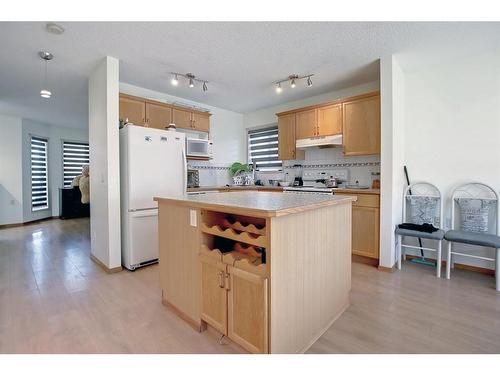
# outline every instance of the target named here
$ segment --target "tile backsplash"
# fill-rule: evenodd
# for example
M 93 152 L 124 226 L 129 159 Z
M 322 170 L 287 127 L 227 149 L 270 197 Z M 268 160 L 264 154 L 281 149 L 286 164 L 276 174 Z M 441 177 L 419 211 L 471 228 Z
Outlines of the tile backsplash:
M 371 186 L 371 172 L 380 172 L 380 155 L 366 156 L 343 156 L 343 148 L 312 148 L 305 151 L 305 160 L 287 161 L 283 161 L 283 171 L 277 172 L 256 172 L 256 179 L 260 179 L 266 182 L 270 179 L 292 181 L 297 176 L 301 176 L 304 169 L 347 169 L 349 172 L 349 183 L 354 184 L 357 180 L 360 185 L 367 185 Z M 199 169 L 200 182 L 200 186 L 223 186 L 227 184 L 232 184 L 228 172 L 231 163 L 214 163 L 207 161 L 188 161 L 188 168 Z

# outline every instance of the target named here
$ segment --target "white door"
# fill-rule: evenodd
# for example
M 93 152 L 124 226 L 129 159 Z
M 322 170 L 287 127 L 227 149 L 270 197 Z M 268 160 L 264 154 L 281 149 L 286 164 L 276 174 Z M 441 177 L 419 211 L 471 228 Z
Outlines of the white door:
M 128 204 L 129 210 L 147 209 L 157 207 L 157 203 L 152 199 L 156 196 L 165 197 L 178 197 L 185 193 L 187 173 L 185 155 L 185 135 L 181 133 L 141 127 L 130 127 L 128 141 Z

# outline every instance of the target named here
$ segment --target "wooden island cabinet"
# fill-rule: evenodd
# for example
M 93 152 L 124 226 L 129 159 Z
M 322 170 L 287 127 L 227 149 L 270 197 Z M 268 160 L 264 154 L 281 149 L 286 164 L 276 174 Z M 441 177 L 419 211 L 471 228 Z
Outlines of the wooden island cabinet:
M 159 260 L 162 301 L 199 331 L 205 329 L 207 324 L 251 353 L 298 353 L 306 351 L 348 307 L 351 277 L 351 203 L 356 198 L 328 195 L 306 195 L 298 193 L 278 193 L 253 190 L 190 195 L 177 198 L 155 197 L 159 207 Z

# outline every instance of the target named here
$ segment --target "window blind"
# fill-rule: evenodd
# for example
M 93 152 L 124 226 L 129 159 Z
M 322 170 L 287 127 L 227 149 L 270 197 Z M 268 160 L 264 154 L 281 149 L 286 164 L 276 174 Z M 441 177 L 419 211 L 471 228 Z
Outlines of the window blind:
M 277 171 L 282 169 L 282 161 L 278 159 L 278 126 L 274 125 L 268 127 L 256 129 L 252 129 L 248 131 L 248 151 L 249 153 L 248 158 L 251 163 L 255 164 L 256 169 L 260 171 Z
M 89 164 L 89 145 L 86 143 L 69 142 L 65 141 L 63 143 L 63 173 L 64 187 L 68 187 L 71 186 L 72 181 L 76 176 L 81 175 L 83 166 Z
M 48 140 L 43 138 L 32 136 L 31 139 L 31 200 L 32 212 L 49 208 L 48 191 Z

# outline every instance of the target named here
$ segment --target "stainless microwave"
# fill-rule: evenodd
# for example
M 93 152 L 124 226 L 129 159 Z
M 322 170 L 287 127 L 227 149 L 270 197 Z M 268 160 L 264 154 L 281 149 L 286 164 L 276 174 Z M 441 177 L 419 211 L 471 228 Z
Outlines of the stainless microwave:
M 186 157 L 212 158 L 212 141 L 206 139 L 186 138 Z

